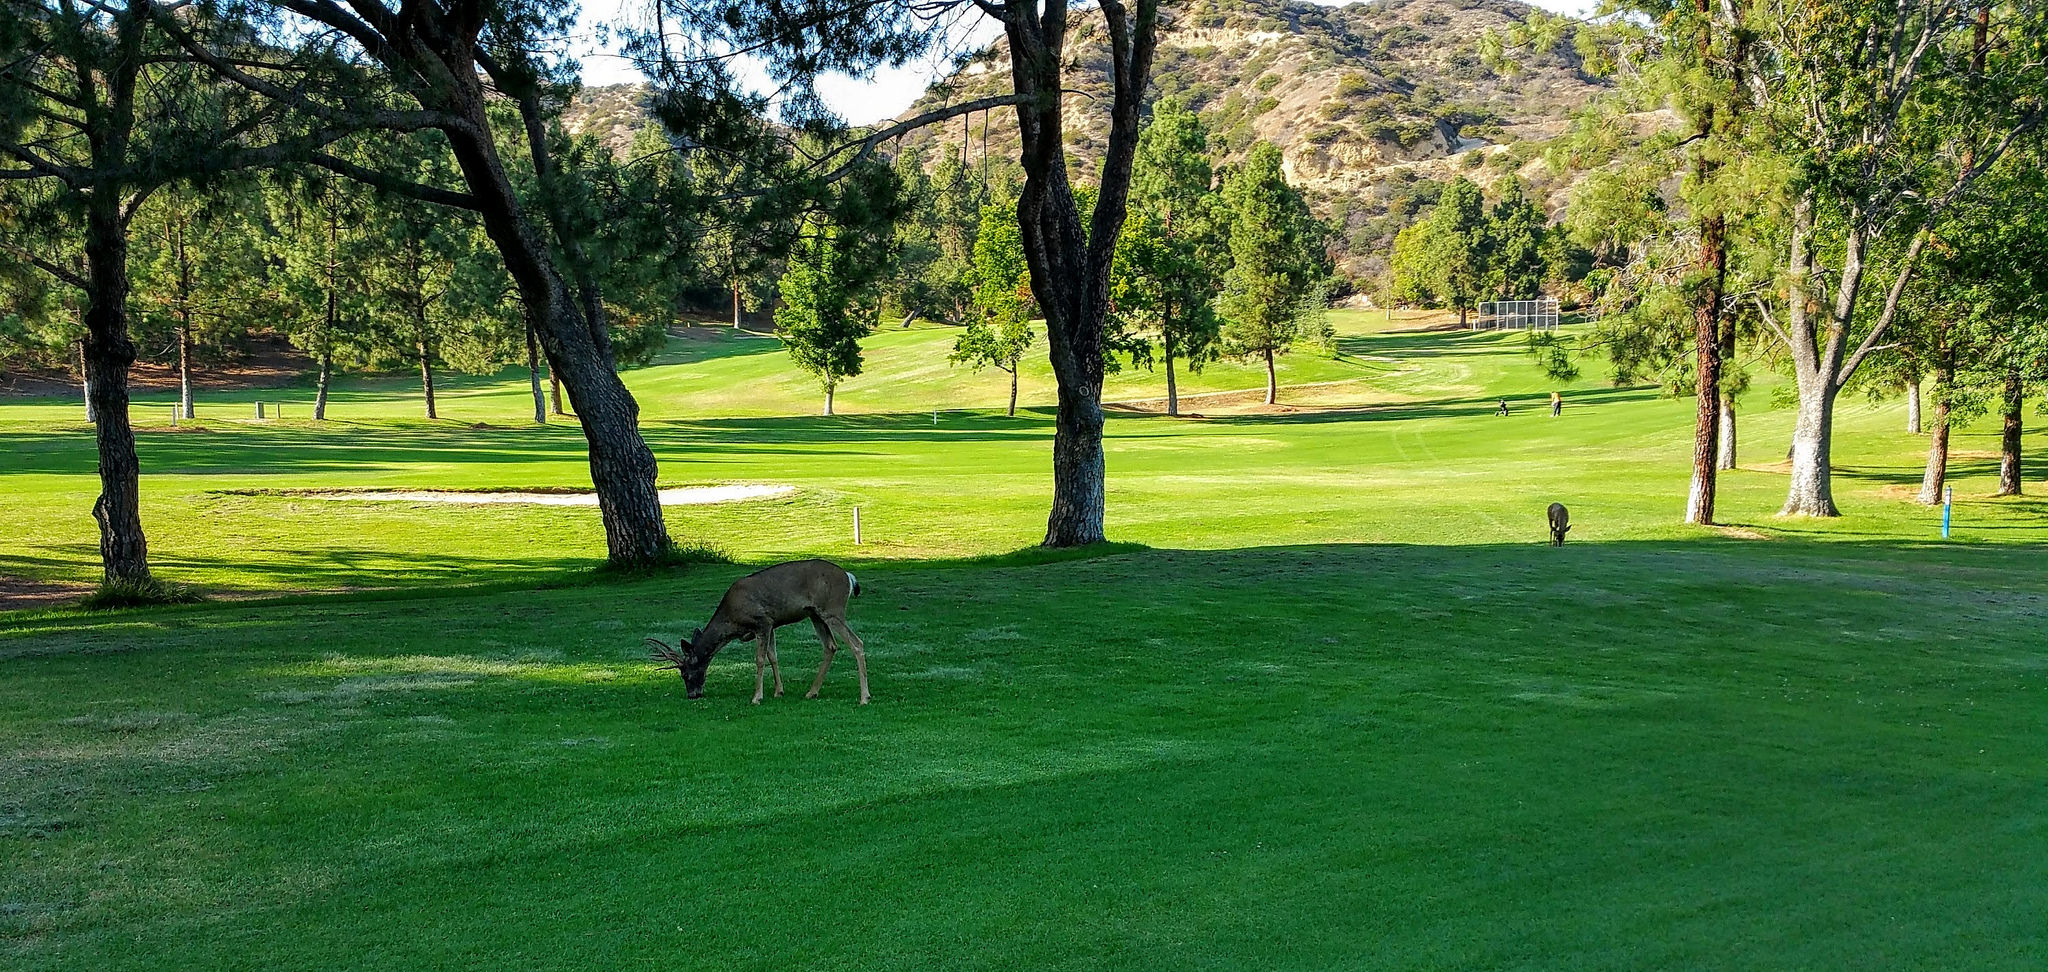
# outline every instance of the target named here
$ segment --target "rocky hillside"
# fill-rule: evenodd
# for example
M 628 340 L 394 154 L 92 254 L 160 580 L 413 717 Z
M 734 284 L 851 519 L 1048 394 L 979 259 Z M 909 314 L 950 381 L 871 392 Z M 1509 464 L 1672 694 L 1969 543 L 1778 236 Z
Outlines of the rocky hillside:
M 1583 73 L 1567 26 L 1546 51 L 1522 51 L 1515 70 L 1496 70 L 1481 60 L 1478 41 L 1487 30 L 1505 31 L 1541 12 L 1515 0 L 1376 0 L 1339 7 L 1284 0 L 1201 0 L 1166 11 L 1153 84 L 1159 96 L 1177 96 L 1199 110 L 1212 129 L 1212 149 L 1227 166 L 1259 139 L 1281 146 L 1290 178 L 1307 191 L 1320 213 L 1341 228 L 1339 247 L 1346 271 L 1367 282 L 1382 276 L 1392 235 L 1435 199 L 1439 184 L 1460 173 L 1486 186 L 1513 172 L 1556 210 L 1564 183 L 1538 159 L 1543 143 L 1565 132 L 1569 114 L 1602 91 L 1602 82 Z M 1070 85 L 1092 96 L 1068 98 L 1068 155 L 1079 176 L 1088 176 L 1107 133 L 1107 48 L 1095 18 L 1087 17 L 1071 41 Z M 944 151 L 1001 165 L 1019 153 L 1014 114 L 1005 108 L 906 137 L 934 160 Z M 926 94 L 908 113 L 1007 90 L 1009 61 L 1000 41 Z M 580 99 L 571 126 L 618 140 L 629 139 L 637 91 L 599 87 Z

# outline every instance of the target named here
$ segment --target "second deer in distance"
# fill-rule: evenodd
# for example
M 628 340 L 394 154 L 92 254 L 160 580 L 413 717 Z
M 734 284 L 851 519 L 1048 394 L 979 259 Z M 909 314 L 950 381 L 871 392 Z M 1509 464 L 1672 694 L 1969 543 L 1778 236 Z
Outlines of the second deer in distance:
M 1552 546 L 1562 546 L 1565 541 L 1565 537 L 1570 528 L 1567 508 L 1563 504 L 1554 502 L 1548 507 L 1548 516 L 1552 541 Z
M 766 670 L 773 669 L 776 698 L 785 693 L 774 643 L 775 628 L 809 618 L 823 647 L 823 661 L 806 698 L 817 697 L 838 645 L 852 649 L 857 667 L 861 705 L 870 702 L 862 641 L 848 628 L 845 617 L 850 597 L 859 595 L 860 586 L 855 576 L 827 560 L 805 560 L 779 564 L 741 578 L 729 588 L 707 625 L 693 631 L 689 639 L 674 649 L 653 637 L 645 640 L 654 647 L 653 658 L 681 672 L 689 699 L 701 698 L 709 662 L 723 646 L 737 640 L 754 640 L 757 678 L 753 704 L 762 702 Z

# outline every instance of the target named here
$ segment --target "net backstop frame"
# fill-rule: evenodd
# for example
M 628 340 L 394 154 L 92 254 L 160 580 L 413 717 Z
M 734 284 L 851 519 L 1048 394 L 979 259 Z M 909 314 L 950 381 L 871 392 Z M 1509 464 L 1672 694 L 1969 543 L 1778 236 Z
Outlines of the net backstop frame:
M 1492 301 L 1479 303 L 1475 314 L 1470 318 L 1468 327 L 1472 330 L 1537 330 L 1554 331 L 1559 327 L 1560 314 L 1558 300 L 1552 296 L 1530 300 Z

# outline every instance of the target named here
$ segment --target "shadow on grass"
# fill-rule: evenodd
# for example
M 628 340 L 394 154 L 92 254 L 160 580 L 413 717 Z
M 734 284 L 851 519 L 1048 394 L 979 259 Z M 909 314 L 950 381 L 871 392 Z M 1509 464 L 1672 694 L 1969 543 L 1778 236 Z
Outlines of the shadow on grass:
M 1074 580 L 1058 571 L 1079 570 L 1117 579 L 1103 582 L 1143 590 L 1229 585 L 1232 578 L 1267 578 L 1274 571 L 1364 571 L 1385 577 L 1329 590 L 1346 597 L 1372 596 L 1390 583 L 1406 587 L 1418 576 L 1437 576 L 1482 590 L 1498 582 L 1603 585 L 1625 592 L 1652 580 L 1753 587 L 1799 582 L 1799 572 L 1819 570 L 1888 575 L 1913 586 L 1952 584 L 1966 573 L 1978 592 L 2003 588 L 2048 593 L 2048 544 L 1963 544 L 1939 541 L 1809 539 L 1797 532 L 1764 541 L 1704 533 L 1693 540 L 1576 542 L 1555 549 L 1547 543 L 1448 545 L 1362 543 L 1184 550 L 1115 542 L 1065 550 L 1030 546 L 1003 554 L 926 560 L 878 560 L 841 556 L 836 562 L 861 573 L 871 591 L 889 588 L 894 577 L 933 581 L 954 573 L 1000 568 L 1054 571 L 1046 583 L 1025 589 L 1045 595 L 1039 610 L 1067 611 L 1058 592 Z M 319 553 L 278 569 L 332 582 L 336 563 L 361 565 L 366 582 L 402 564 L 407 583 L 378 587 L 340 587 L 281 594 L 227 595 L 202 604 L 139 608 L 121 613 L 139 620 L 166 614 L 238 613 L 281 607 L 477 598 L 526 591 L 603 588 L 597 597 L 622 598 L 617 592 L 680 585 L 709 592 L 774 561 L 727 562 L 690 557 L 669 568 L 610 572 L 595 558 L 537 558 L 515 561 L 442 555 Z M 73 627 L 88 615 L 68 607 L 0 615 L 16 635 L 44 626 Z M 234 561 L 168 558 L 160 566 L 197 570 L 234 568 Z M 1316 588 L 1304 587 L 1289 597 L 1318 597 Z

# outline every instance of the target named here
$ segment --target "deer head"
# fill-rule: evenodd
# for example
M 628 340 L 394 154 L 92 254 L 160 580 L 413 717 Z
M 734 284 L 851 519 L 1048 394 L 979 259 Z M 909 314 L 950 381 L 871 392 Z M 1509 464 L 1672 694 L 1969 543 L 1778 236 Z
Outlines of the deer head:
M 673 668 L 678 671 L 685 683 L 687 697 L 691 699 L 701 698 L 708 666 L 715 649 L 700 650 L 698 646 L 703 640 L 703 628 L 695 628 L 691 633 L 689 640 L 683 643 L 679 651 L 656 639 L 648 638 L 644 640 L 655 649 L 650 656 L 655 661 L 664 662 L 663 668 Z

